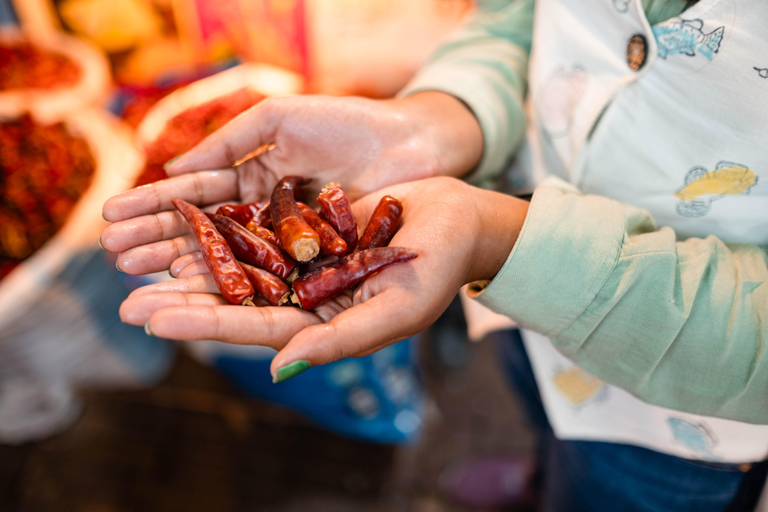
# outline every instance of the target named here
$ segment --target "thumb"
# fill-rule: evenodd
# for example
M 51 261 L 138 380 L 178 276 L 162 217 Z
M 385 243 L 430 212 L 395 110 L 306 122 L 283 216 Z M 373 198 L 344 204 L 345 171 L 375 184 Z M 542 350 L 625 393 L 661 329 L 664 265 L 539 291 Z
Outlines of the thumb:
M 280 350 L 271 363 L 271 371 L 274 382 L 281 382 L 311 367 L 328 363 L 348 357 L 366 355 L 417 333 L 428 324 L 432 317 L 424 321 L 424 315 L 419 315 L 406 290 L 390 288 L 381 293 L 340 313 L 329 322 L 310 326 L 300 331 Z
M 245 111 L 202 141 L 192 149 L 165 164 L 164 168 L 169 177 L 189 172 L 212 169 L 218 169 L 230 167 L 248 158 L 254 157 L 270 149 L 273 145 L 280 117 L 270 100 L 261 103 Z

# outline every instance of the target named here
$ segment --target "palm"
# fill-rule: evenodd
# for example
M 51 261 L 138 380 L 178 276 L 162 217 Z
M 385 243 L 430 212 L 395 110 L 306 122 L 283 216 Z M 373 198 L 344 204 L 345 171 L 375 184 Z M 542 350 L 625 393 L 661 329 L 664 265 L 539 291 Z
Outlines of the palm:
M 470 261 L 471 247 L 469 243 L 474 227 L 465 187 L 454 180 L 437 179 L 401 185 L 367 196 L 353 206 L 359 219 L 368 219 L 382 193 L 398 195 L 404 204 L 403 226 L 390 244 L 418 251 L 419 257 L 409 263 L 390 266 L 368 279 L 354 291 L 326 303 L 312 313 L 285 307 L 249 308 L 225 305 L 204 267 L 198 266 L 198 271 L 183 270 L 186 278 L 139 289 L 128 299 L 121 310 L 123 321 L 142 325 L 150 320 L 152 331 L 160 336 L 177 339 L 216 339 L 233 343 L 256 343 L 279 349 L 290 346 L 293 351 L 309 351 L 323 355 L 306 356 L 321 361 L 369 353 L 420 331 L 428 325 L 443 311 L 465 280 Z
M 340 98 L 308 96 L 269 99 L 247 114 L 236 119 L 207 139 L 187 154 L 180 168 L 172 167 L 168 172 L 175 174 L 206 169 L 224 168 L 260 147 L 270 143 L 276 145 L 273 149 L 240 165 L 238 182 L 239 200 L 248 202 L 267 197 L 278 180 L 287 175 L 296 174 L 314 178 L 313 188 L 317 192 L 327 181 L 341 182 L 352 199 L 401 181 L 405 173 L 413 180 L 434 173 L 436 161 L 419 134 L 406 123 L 390 103 L 359 98 Z

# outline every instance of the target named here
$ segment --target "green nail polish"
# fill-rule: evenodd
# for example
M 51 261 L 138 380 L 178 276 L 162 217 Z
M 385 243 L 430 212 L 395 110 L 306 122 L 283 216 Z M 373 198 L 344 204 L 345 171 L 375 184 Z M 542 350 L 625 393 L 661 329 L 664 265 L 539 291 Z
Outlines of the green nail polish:
M 101 238 L 99 235 L 98 242 L 98 243 L 101 249 L 105 249 L 102 243 Z
M 153 335 L 150 329 L 149 322 L 147 322 L 144 327 L 145 333 L 149 336 L 153 336 Z
M 182 154 L 183 155 L 179 155 L 166 162 L 163 166 L 164 169 L 176 161 L 184 155 Z
M 299 360 L 282 367 L 278 369 L 276 374 L 273 379 L 273 383 L 281 382 L 301 373 L 311 367 L 310 361 L 305 360 Z
M 119 265 L 119 262 L 116 261 L 115 265 L 117 269 L 120 272 L 124 272 L 120 269 Z

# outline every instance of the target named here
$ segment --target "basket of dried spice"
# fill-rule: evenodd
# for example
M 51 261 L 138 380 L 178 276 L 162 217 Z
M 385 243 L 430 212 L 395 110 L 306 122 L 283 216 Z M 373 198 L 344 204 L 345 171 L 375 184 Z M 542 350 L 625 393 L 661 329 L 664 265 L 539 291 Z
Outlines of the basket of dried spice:
M 111 81 L 108 61 L 103 53 L 88 42 L 60 32 L 53 32 L 45 34 L 24 34 L 15 28 L 0 28 L 0 116 L 7 118 L 32 113 L 39 122 L 55 122 L 68 113 L 75 112 L 89 105 L 98 105 L 106 101 Z
M 98 238 L 106 223 L 100 215 L 103 201 L 131 187 L 145 162 L 128 127 L 108 113 L 90 106 L 53 122 L 42 121 L 30 113 L 0 119 L 0 271 L 0 442 L 23 442 L 44 437 L 64 428 L 76 418 L 79 410 L 76 389 L 81 386 L 134 386 L 156 381 L 167 369 L 172 357 L 171 346 L 146 337 L 141 329 L 126 326 L 116 320 L 119 305 L 128 292 L 108 255 L 98 247 Z

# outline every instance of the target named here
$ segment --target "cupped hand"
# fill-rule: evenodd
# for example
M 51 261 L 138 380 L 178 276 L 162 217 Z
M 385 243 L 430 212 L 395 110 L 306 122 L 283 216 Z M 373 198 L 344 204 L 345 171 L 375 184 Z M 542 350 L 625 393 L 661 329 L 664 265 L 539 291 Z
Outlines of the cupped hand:
M 188 232 L 179 215 L 173 214 L 172 198 L 180 198 L 202 207 L 227 202 L 249 202 L 268 198 L 276 183 L 285 175 L 300 175 L 313 178 L 309 191 L 317 192 L 328 182 L 340 182 L 352 200 L 389 185 L 439 175 L 460 175 L 471 169 L 478 161 L 482 152 L 482 137 L 476 119 L 457 99 L 443 93 L 425 92 L 407 98 L 383 101 L 349 97 L 301 96 L 271 98 L 246 111 L 165 168 L 172 178 L 131 190 L 108 200 L 103 207 L 103 218 L 113 223 L 102 234 L 101 243 L 108 250 L 121 253 L 117 262 L 122 271 L 135 274 L 166 269 L 172 260 L 189 250 L 190 237 L 182 238 Z M 272 149 L 232 167 L 237 162 L 256 150 L 274 145 Z
M 418 253 L 417 259 L 387 267 L 366 280 L 351 293 L 330 301 L 311 312 L 289 307 L 249 307 L 225 305 L 208 274 L 187 271 L 188 277 L 139 289 L 126 300 L 121 309 L 121 318 L 128 323 L 145 324 L 153 334 L 167 338 L 188 340 L 213 339 L 231 343 L 267 345 L 279 351 L 272 363 L 273 376 L 282 367 L 300 360 L 315 366 L 346 357 L 366 355 L 419 332 L 431 324 L 445 309 L 462 285 L 473 280 L 493 278 L 513 247 L 527 210 L 527 203 L 501 194 L 477 189 L 451 178 L 435 178 L 390 187 L 365 197 L 352 206 L 359 219 L 368 219 L 382 195 L 389 194 L 399 198 L 404 207 L 401 227 L 391 242 L 391 246 L 405 247 Z M 200 267 L 191 256 L 185 264 Z M 184 264 L 179 264 L 177 272 L 185 272 Z

